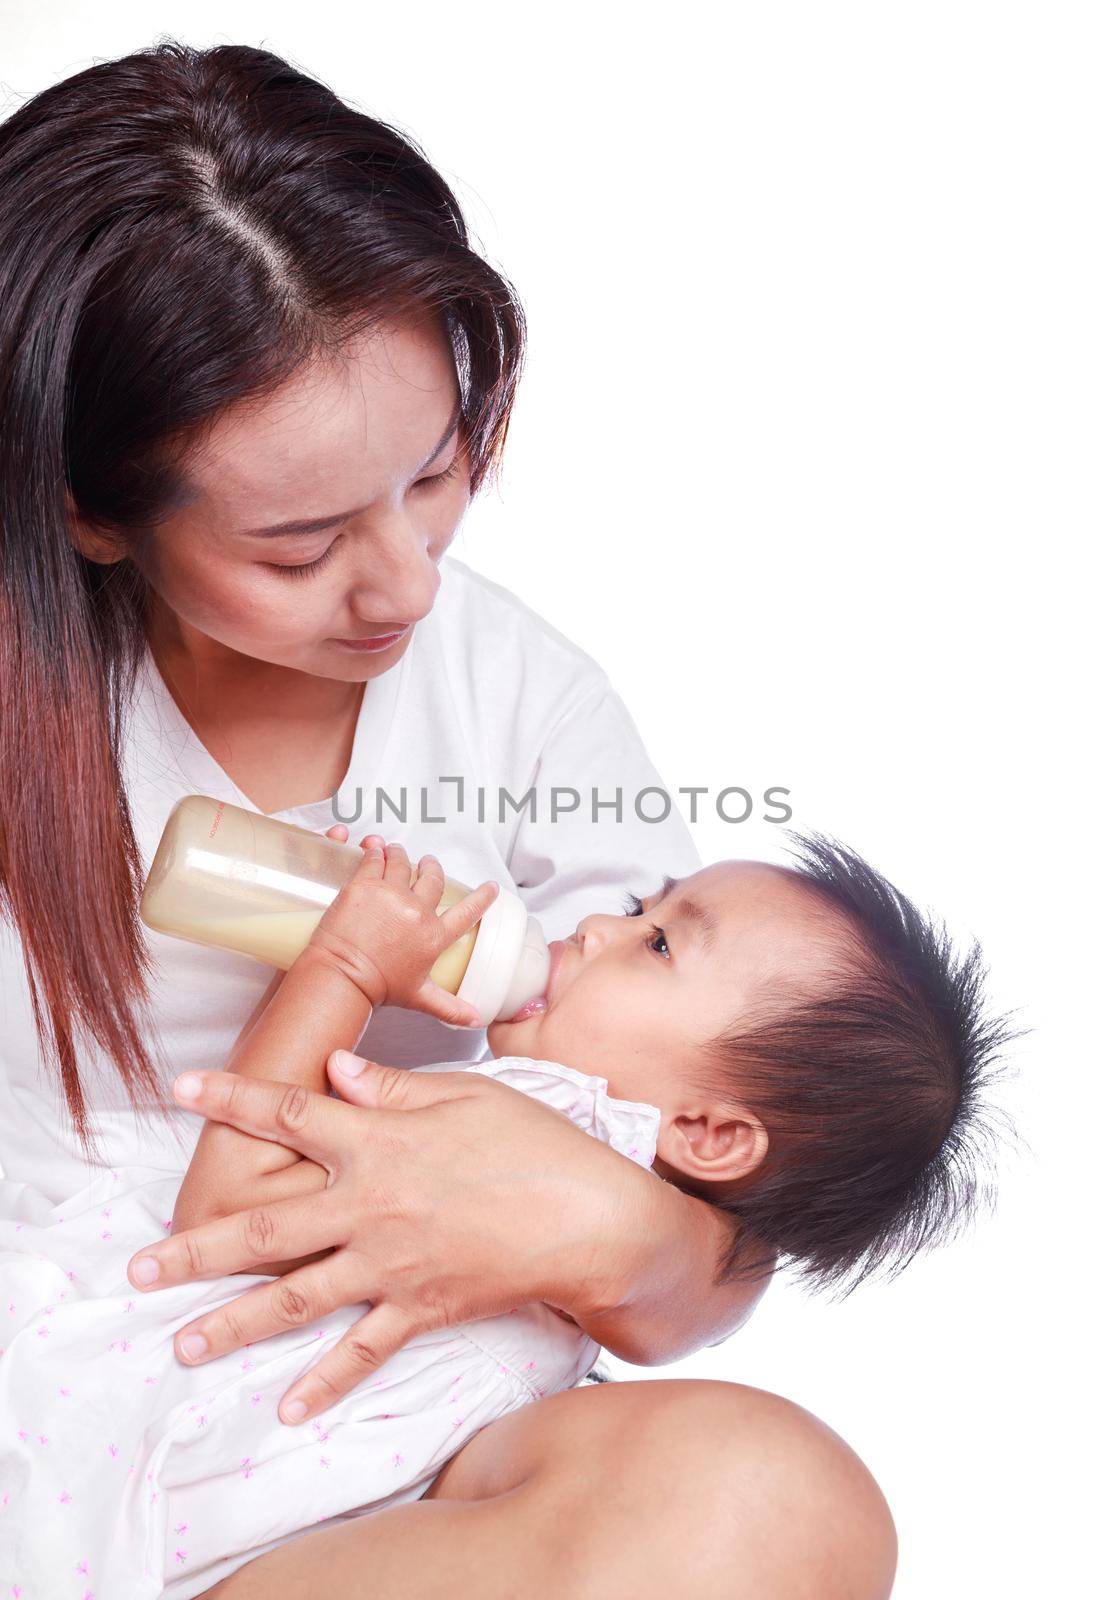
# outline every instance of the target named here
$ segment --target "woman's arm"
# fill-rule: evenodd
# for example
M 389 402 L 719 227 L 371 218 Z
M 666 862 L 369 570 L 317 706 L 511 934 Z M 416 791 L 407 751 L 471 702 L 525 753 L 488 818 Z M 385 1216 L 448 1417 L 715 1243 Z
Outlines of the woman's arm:
M 372 1305 L 284 1398 L 308 1404 L 308 1416 L 326 1410 L 398 1349 L 426 1330 L 486 1318 L 539 1299 L 553 1305 L 622 1357 L 644 1364 L 667 1360 L 739 1326 L 759 1291 L 716 1287 L 716 1248 L 701 1227 L 704 1203 L 681 1195 L 652 1173 L 577 1127 L 557 1110 L 490 1077 L 459 1071 L 417 1074 L 367 1063 L 356 1077 L 344 1076 L 345 1063 L 335 1054 L 326 1063 L 336 1098 L 306 1093 L 293 1118 L 285 1086 L 204 1071 L 175 1082 L 180 1105 L 312 1157 L 331 1175 L 326 1190 L 265 1204 L 254 1212 L 211 1221 L 185 1235 L 154 1242 L 129 1262 L 128 1279 L 141 1291 L 226 1273 L 258 1272 L 262 1238 L 269 1253 L 291 1257 L 332 1244 L 330 1258 L 256 1287 L 177 1330 L 176 1347 L 196 1333 L 209 1359 L 289 1329 L 293 1306 L 300 1322 L 369 1300 Z M 693 1218 L 692 1232 L 670 1219 Z
M 585 1285 L 585 1300 L 575 1319 L 587 1334 L 620 1359 L 635 1365 L 664 1365 L 725 1339 L 748 1319 L 769 1283 L 770 1265 L 757 1250 L 755 1271 L 746 1282 L 716 1283 L 721 1254 L 731 1242 L 733 1227 L 729 1217 L 715 1207 L 638 1168 L 645 1189 L 645 1217 L 637 1227 L 624 1230 L 630 1247 L 626 1286 L 613 1280 L 595 1308 L 591 1285 Z
M 729 1241 L 730 1223 L 721 1211 L 636 1167 L 644 1192 L 630 1201 L 632 1255 L 625 1289 L 610 1276 L 603 1303 L 593 1309 L 591 1281 L 584 1286 L 589 1305 L 578 1309 L 575 1319 L 587 1334 L 620 1359 L 643 1366 L 668 1363 L 727 1336 L 746 1320 L 765 1287 L 765 1279 L 717 1287 L 714 1282 L 720 1253 Z M 359 989 L 310 947 L 300 955 L 260 1015 L 239 1040 L 226 1069 L 245 1077 L 282 1081 L 319 1093 L 329 1093 L 326 1060 L 333 1049 L 352 1049 L 366 1025 L 371 1006 Z M 207 1121 L 174 1211 L 174 1233 L 208 1220 L 325 1188 L 326 1170 L 306 1156 L 221 1123 Z M 256 1265 L 253 1271 L 279 1275 L 321 1255 Z M 634 1212 L 636 1202 L 646 1208 L 643 1217 Z

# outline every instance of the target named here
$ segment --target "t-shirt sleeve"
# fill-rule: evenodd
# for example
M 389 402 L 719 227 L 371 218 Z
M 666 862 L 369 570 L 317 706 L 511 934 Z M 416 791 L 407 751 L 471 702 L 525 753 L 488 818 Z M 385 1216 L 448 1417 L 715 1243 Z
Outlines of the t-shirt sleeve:
M 558 720 L 540 751 L 531 780 L 536 806 L 522 809 L 507 861 L 527 910 L 539 919 L 548 938 L 565 937 L 582 917 L 594 912 L 619 913 L 626 893 L 650 894 L 659 888 L 664 874 L 682 878 L 703 865 L 681 808 L 686 799 L 667 790 L 623 701 L 603 673 Z

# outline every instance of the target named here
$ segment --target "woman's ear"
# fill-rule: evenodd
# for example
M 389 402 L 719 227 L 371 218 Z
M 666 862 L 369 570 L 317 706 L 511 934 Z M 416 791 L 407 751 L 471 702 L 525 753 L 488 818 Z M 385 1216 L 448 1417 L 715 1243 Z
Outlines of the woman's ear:
M 97 527 L 79 513 L 74 504 L 70 490 L 65 489 L 66 510 L 70 541 L 74 548 L 87 559 L 98 564 L 110 565 L 124 559 L 128 552 L 125 542 L 120 538 L 101 528 Z
M 757 1171 L 767 1154 L 768 1136 L 763 1123 L 746 1108 L 733 1107 L 730 1111 L 718 1108 L 686 1114 L 679 1111 L 663 1122 L 658 1141 L 658 1156 L 668 1165 L 694 1179 L 718 1183 L 745 1177 Z

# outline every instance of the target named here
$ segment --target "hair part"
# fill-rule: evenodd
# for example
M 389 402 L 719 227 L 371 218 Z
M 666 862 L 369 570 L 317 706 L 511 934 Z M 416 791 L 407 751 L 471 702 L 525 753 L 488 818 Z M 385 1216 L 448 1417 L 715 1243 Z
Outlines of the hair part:
M 102 1050 L 139 1110 L 167 1109 L 146 1000 L 152 965 L 137 908 L 143 873 L 120 767 L 125 716 L 145 650 L 146 586 L 133 560 L 94 564 L 75 549 L 69 513 L 123 537 L 133 550 L 179 503 L 187 449 L 227 406 L 274 390 L 310 357 L 339 353 L 355 334 L 398 320 L 434 318 L 451 345 L 461 390 L 461 438 L 473 495 L 499 468 L 525 347 L 525 319 L 513 286 L 473 251 L 458 200 L 410 136 L 345 104 L 327 87 L 268 51 L 230 44 L 202 50 L 169 40 L 119 59 L 94 65 L 35 95 L 0 124 L 0 787 L 0 911 L 20 937 L 43 1060 L 58 1076 L 85 1155 L 93 1149 L 80 1069 L 82 1051 Z
M 1006 1119 L 987 1104 L 987 1091 L 1002 1075 L 999 1054 L 1016 1033 L 1009 1020 L 989 1014 L 985 1000 L 986 974 L 978 943 L 960 955 L 947 932 L 849 848 L 821 835 L 795 835 L 794 875 L 822 909 L 838 916 L 848 934 L 841 961 L 820 993 L 774 1003 L 762 1014 L 731 1026 L 706 1046 L 720 1093 L 746 1106 L 764 1122 L 770 1146 L 761 1168 L 715 1200 L 738 1221 L 735 1237 L 721 1264 L 721 1280 L 752 1275 L 784 1258 L 813 1286 L 850 1290 L 869 1276 L 894 1277 L 920 1251 L 948 1241 L 992 1200 L 988 1158 L 992 1134 Z

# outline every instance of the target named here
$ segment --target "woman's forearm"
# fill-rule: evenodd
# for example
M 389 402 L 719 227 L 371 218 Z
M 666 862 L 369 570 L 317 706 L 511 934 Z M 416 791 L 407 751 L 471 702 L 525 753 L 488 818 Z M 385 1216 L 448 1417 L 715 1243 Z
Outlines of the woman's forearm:
M 366 1027 L 371 1007 L 356 985 L 309 948 L 299 956 L 260 1015 L 240 1036 L 225 1069 L 238 1075 L 297 1085 L 317 1093 L 329 1093 L 325 1062 L 334 1048 L 352 1049 Z M 221 1123 L 207 1121 L 203 1129 L 177 1199 L 173 1224 L 175 1233 L 210 1218 L 245 1209 L 262 1200 L 277 1198 L 274 1177 L 285 1168 L 317 1165 L 294 1152 Z M 291 1183 L 311 1188 L 309 1173 L 298 1179 L 291 1175 Z
M 674 1361 L 727 1337 L 747 1320 L 769 1281 L 769 1274 L 757 1269 L 752 1281 L 717 1285 L 715 1281 L 720 1259 L 732 1232 L 731 1220 L 722 1211 L 658 1178 L 647 1189 L 647 1212 L 640 1233 L 642 1245 L 638 1260 L 633 1261 L 626 1293 L 608 1303 L 577 1312 L 576 1321 L 587 1334 L 622 1360 L 638 1365 L 658 1365 Z

